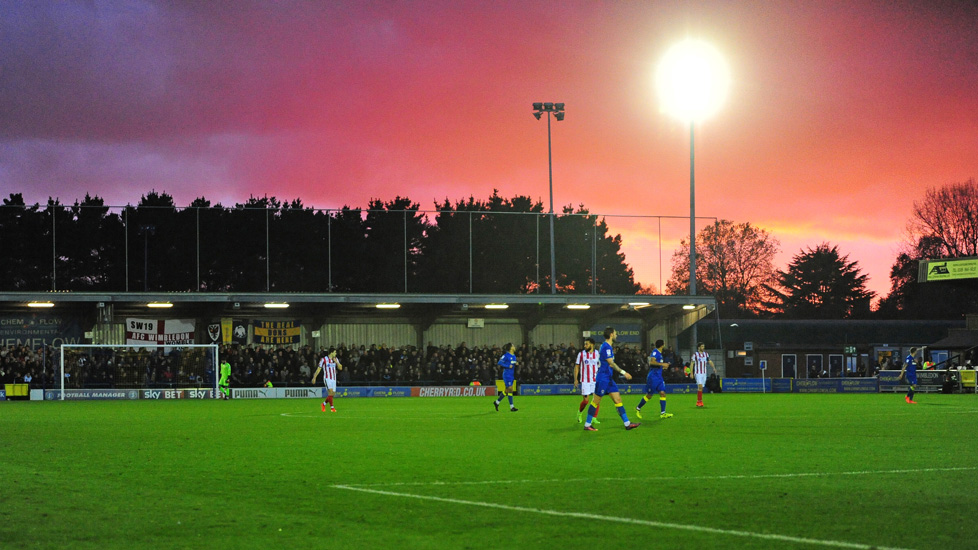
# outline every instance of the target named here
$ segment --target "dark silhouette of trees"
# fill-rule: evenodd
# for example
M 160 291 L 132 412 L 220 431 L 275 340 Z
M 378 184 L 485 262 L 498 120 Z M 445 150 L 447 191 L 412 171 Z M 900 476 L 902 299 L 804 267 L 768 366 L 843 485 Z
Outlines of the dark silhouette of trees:
M 298 199 L 282 201 L 273 196 L 254 197 L 228 208 L 199 196 L 188 207 L 178 208 L 170 195 L 154 190 L 142 196 L 136 206 L 108 207 L 101 198 L 88 195 L 68 208 L 51 199 L 46 207 L 25 205 L 21 194 L 12 194 L 0 209 L 0 235 L 5 259 L 0 264 L 0 290 L 52 290 L 255 292 L 372 292 L 497 293 L 546 292 L 550 289 L 548 221 L 540 203 L 525 196 L 502 198 L 496 191 L 485 201 L 473 199 L 437 204 L 433 220 L 408 198 L 372 199 L 367 209 L 350 207 L 328 212 L 307 207 Z M 639 290 L 621 252 L 621 235 L 609 236 L 609 227 L 582 206 L 574 213 L 568 206 L 556 220 L 557 291 L 577 293 L 633 293 Z
M 755 316 L 763 310 L 763 302 L 767 295 L 766 288 L 776 283 L 777 271 L 774 266 L 774 258 L 779 250 L 779 242 L 765 230 L 757 228 L 748 223 L 735 224 L 728 220 L 721 220 L 701 230 L 696 237 L 696 269 L 697 293 L 716 296 L 720 316 L 732 318 Z M 665 288 L 671 294 L 688 294 L 689 284 L 689 239 L 684 239 L 672 259 L 672 274 Z
M 878 313 L 881 317 L 915 319 L 951 318 L 974 312 L 978 307 L 978 279 L 968 279 L 917 283 L 920 260 L 978 256 L 978 184 L 973 178 L 965 182 L 928 189 L 923 199 L 914 202 L 912 213 L 907 226 L 909 241 L 896 259 L 890 273 L 891 291 L 879 304 Z
M 796 255 L 785 270 L 777 272 L 777 286 L 769 288 L 775 298 L 765 304 L 771 312 L 788 318 L 807 319 L 835 319 L 864 318 L 869 316 L 871 301 L 875 294 L 864 287 L 868 276 L 861 273 L 856 261 L 848 262 L 848 256 L 840 256 L 838 247 L 822 243 L 813 249 L 809 248 Z

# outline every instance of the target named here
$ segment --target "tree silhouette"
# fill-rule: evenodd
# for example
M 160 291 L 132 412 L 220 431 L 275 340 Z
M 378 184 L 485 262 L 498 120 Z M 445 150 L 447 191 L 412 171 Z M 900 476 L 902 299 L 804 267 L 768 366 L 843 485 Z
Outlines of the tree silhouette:
M 697 294 L 712 295 L 716 298 L 720 315 L 730 317 L 754 316 L 763 310 L 763 303 L 767 295 L 766 288 L 776 283 L 776 271 L 773 262 L 779 248 L 779 242 L 766 231 L 755 227 L 748 223 L 735 224 L 728 220 L 720 220 L 698 232 L 696 239 L 697 262 L 696 266 Z M 665 289 L 671 294 L 688 294 L 689 284 L 689 242 L 685 238 L 672 258 L 672 273 Z
M 875 293 L 864 288 L 868 276 L 861 274 L 856 261 L 848 262 L 848 256 L 840 256 L 837 245 L 830 247 L 826 242 L 813 249 L 809 248 L 796 255 L 786 270 L 777 272 L 777 287 L 768 287 L 775 297 L 765 304 L 772 313 L 789 318 L 824 319 L 865 318 L 870 314 L 870 303 Z

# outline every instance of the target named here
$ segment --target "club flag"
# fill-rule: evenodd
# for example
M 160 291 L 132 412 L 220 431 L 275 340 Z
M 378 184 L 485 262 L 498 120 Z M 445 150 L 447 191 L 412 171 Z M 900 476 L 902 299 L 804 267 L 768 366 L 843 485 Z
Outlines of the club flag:
M 222 343 L 227 345 L 232 343 L 233 323 L 231 318 L 222 318 L 220 323 L 221 329 Z

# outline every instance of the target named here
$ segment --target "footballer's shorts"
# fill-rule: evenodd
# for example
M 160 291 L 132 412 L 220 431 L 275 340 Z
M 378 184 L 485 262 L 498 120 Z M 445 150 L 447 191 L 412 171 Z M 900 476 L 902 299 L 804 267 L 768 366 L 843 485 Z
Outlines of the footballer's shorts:
M 513 369 L 504 369 L 502 375 L 502 379 L 506 388 L 513 387 L 515 382 L 515 377 Z
M 614 381 L 611 377 L 598 376 L 596 381 L 594 394 L 600 397 L 614 393 L 619 393 L 619 389 Z
M 649 377 L 645 386 L 644 390 L 646 395 L 649 395 L 666 391 L 665 390 L 665 384 L 662 378 L 654 377 Z
M 581 382 L 581 396 L 587 396 L 592 394 L 596 392 L 595 391 L 596 382 Z
M 705 373 L 698 373 L 694 375 L 696 385 L 704 386 L 707 379 L 707 374 Z
M 917 384 L 917 378 L 916 374 L 910 375 L 909 373 L 905 373 L 905 378 L 908 384 L 914 386 L 918 385 Z
M 325 379 L 324 378 L 325 386 L 327 389 L 335 392 L 336 388 L 336 380 L 334 379 L 327 379 L 329 378 Z

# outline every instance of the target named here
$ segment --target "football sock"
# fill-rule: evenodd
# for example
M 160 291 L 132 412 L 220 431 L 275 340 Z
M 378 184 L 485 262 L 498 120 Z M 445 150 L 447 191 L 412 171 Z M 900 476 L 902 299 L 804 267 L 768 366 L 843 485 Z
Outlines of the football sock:
M 507 394 L 508 400 L 511 407 L 514 405 L 513 396 L 509 394 Z
M 912 402 L 914 395 L 914 388 L 915 387 L 911 386 L 908 391 L 908 393 L 907 395 Z
M 334 408 L 333 396 L 329 396 L 327 397 L 327 401 L 332 409 L 333 406 Z
M 666 409 L 666 397 L 664 397 L 660 396 L 660 413 L 665 413 Z
M 599 405 L 595 408 L 594 417 L 596 418 L 598 415 L 600 409 L 600 405 Z
M 579 412 L 583 411 L 588 404 L 588 400 L 586 398 L 584 399 L 583 399 L 579 406 Z
M 586 423 L 587 425 L 591 425 L 593 419 L 596 414 L 596 409 L 592 402 L 592 404 L 588 407 L 588 413 Z
M 638 409 L 641 409 L 647 402 L 647 401 L 646 397 L 643 397 L 637 406 Z
M 629 426 L 630 422 L 627 416 L 623 402 L 615 404 L 618 413 L 623 421 L 625 426 Z
M 702 390 L 699 390 L 697 394 L 697 400 L 698 402 L 702 402 L 702 397 L 703 395 Z

